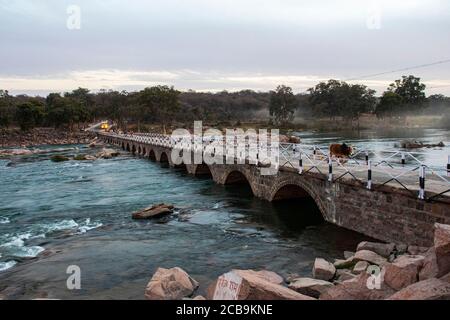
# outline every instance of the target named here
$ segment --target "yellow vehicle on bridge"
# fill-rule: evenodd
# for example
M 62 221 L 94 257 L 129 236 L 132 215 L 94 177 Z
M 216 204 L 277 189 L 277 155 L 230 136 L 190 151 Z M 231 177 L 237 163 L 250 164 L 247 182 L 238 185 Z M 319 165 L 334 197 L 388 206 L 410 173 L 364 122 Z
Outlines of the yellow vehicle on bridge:
M 110 126 L 109 125 L 107 121 L 105 121 L 101 123 L 100 128 L 105 131 L 109 131 Z

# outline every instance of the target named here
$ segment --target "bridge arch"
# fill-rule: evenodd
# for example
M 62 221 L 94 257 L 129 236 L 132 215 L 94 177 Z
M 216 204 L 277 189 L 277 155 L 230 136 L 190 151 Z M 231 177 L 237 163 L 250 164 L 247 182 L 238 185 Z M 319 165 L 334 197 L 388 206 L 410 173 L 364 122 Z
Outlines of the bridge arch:
M 131 149 L 132 154 L 135 154 L 136 152 L 136 147 L 133 143 Z
M 162 153 L 161 151 L 159 162 L 164 163 L 170 164 L 169 163 L 169 159 L 167 154 L 164 150 Z
M 126 146 L 126 151 L 131 152 L 131 148 L 129 143 L 127 143 Z
M 210 167 L 205 163 L 200 164 L 196 165 L 193 172 L 194 176 L 208 177 L 208 176 L 212 178 L 212 173 Z
M 313 188 L 306 183 L 296 179 L 289 179 L 287 180 L 283 180 L 279 182 L 274 184 L 269 193 L 269 201 L 273 201 L 289 199 L 307 198 L 311 198 L 315 203 L 320 212 L 325 220 L 327 221 L 328 213 L 324 204 L 320 196 L 315 192 Z
M 239 169 L 241 168 L 237 168 L 228 172 L 227 172 L 223 178 L 223 184 L 226 185 L 238 184 L 239 185 L 247 185 L 249 186 L 251 190 L 253 195 L 256 195 L 256 188 L 252 182 L 252 181 L 251 177 L 248 177 L 245 171 L 241 170 Z
M 149 159 L 153 161 L 156 161 L 156 157 L 155 153 L 153 149 L 149 149 L 148 156 Z

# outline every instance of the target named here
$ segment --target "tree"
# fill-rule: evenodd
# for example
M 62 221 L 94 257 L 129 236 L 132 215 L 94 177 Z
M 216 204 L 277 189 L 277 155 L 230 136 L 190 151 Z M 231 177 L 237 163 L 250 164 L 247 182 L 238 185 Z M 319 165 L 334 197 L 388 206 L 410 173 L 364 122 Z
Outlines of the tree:
M 153 86 L 155 87 L 146 88 L 139 92 L 139 96 L 138 99 L 144 113 L 149 113 L 152 118 L 158 121 L 162 124 L 163 132 L 166 133 L 166 126 L 170 120 L 174 117 L 180 106 L 179 99 L 179 92 L 172 87 L 164 86 Z
M 13 97 L 10 96 L 7 90 L 0 90 L 0 127 L 5 127 L 9 126 L 9 125 L 13 119 L 15 114 L 15 107 L 13 101 Z
M 283 124 L 292 121 L 294 117 L 294 113 L 297 106 L 297 101 L 292 91 L 292 88 L 283 85 L 279 85 L 275 91 L 271 91 L 269 107 L 270 116 L 273 117 L 275 124 Z
M 331 119 L 341 116 L 351 120 L 358 119 L 361 113 L 374 111 L 376 100 L 374 96 L 375 91 L 363 85 L 354 85 L 341 81 L 331 79 L 327 82 L 321 82 L 314 87 L 309 89 L 310 94 L 309 101 L 310 102 L 313 114 L 320 116 L 327 116 Z
M 27 102 L 17 105 L 16 118 L 21 130 L 28 130 L 37 126 L 41 124 L 44 117 L 44 105 L 38 101 L 31 100 Z
M 394 92 L 390 91 L 385 91 L 380 99 L 380 100 L 376 108 L 376 113 L 377 117 L 382 118 L 388 116 L 392 116 L 399 113 L 400 109 L 400 105 L 401 107 L 403 105 L 403 101 L 402 97 L 398 94 Z
M 408 76 L 402 76 L 402 79 L 397 80 L 388 87 L 388 91 L 393 92 L 399 95 L 402 99 L 403 103 L 408 104 L 414 106 L 418 106 L 422 104 L 425 100 L 425 91 L 426 85 L 420 82 L 420 78 L 410 75 Z

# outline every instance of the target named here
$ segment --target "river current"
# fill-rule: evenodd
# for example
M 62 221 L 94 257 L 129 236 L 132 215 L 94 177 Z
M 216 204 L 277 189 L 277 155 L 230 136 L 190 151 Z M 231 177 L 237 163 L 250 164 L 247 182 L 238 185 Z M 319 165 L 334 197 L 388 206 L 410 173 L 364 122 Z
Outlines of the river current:
M 199 293 L 204 293 L 205 289 L 217 276 L 234 268 L 272 270 L 283 276 L 310 276 L 312 264 L 316 256 L 328 259 L 342 258 L 344 250 L 354 250 L 357 243 L 367 238 L 359 234 L 321 221 L 320 213 L 312 200 L 294 200 L 272 203 L 253 197 L 248 187 L 236 185 L 224 186 L 216 185 L 211 179 L 192 177 L 182 171 L 163 167 L 158 163 L 123 153 L 117 158 L 92 161 L 71 161 L 55 163 L 48 160 L 55 154 L 94 153 L 98 151 L 82 145 L 68 146 L 40 146 L 51 151 L 45 154 L 0 159 L 0 295 L 7 298 L 116 299 L 142 299 L 145 287 L 157 267 L 181 267 L 200 283 Z M 369 131 L 342 135 L 306 132 L 298 133 L 304 142 L 324 145 L 337 140 L 380 148 L 391 147 L 402 138 L 415 138 L 427 142 L 450 142 L 450 132 L 443 130 L 417 130 L 411 131 L 374 133 Z M 161 202 L 174 204 L 176 208 L 174 215 L 156 220 L 138 221 L 131 219 L 131 212 Z M 81 268 L 81 290 L 67 290 L 67 269 L 71 264 Z M 436 165 L 445 165 L 449 147 L 426 150 L 426 159 Z

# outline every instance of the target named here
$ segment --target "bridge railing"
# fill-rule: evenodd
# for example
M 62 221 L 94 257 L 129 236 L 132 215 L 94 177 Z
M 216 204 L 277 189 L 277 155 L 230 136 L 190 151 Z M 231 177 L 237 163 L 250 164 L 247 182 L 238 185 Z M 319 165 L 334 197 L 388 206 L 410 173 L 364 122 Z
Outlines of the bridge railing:
M 269 144 L 268 149 L 261 152 L 257 145 L 245 142 L 243 150 L 236 137 L 231 154 L 241 163 L 245 163 L 246 159 L 251 160 L 255 163 L 269 163 L 273 161 L 275 152 L 279 151 L 275 156 L 278 167 L 289 167 L 298 170 L 299 175 L 309 172 L 317 172 L 327 176 L 328 181 L 335 182 L 344 179 L 349 179 L 357 181 L 365 185 L 370 190 L 380 188 L 386 185 L 395 185 L 409 192 L 420 199 L 429 200 L 439 199 L 450 194 L 449 165 L 447 168 L 437 169 L 420 160 L 426 153 L 397 150 L 372 150 L 356 146 L 357 151 L 345 159 L 333 156 L 323 146 L 288 143 L 280 143 L 273 148 Z M 206 136 L 196 144 L 191 141 L 183 141 L 183 137 L 174 137 L 167 135 L 152 133 L 136 133 L 130 134 L 102 133 L 102 134 L 136 142 L 171 148 L 176 146 L 186 150 L 198 152 L 210 152 L 214 155 L 226 156 L 227 152 L 217 142 L 221 142 L 223 146 L 230 147 L 230 143 L 224 140 L 220 141 L 223 137 Z

